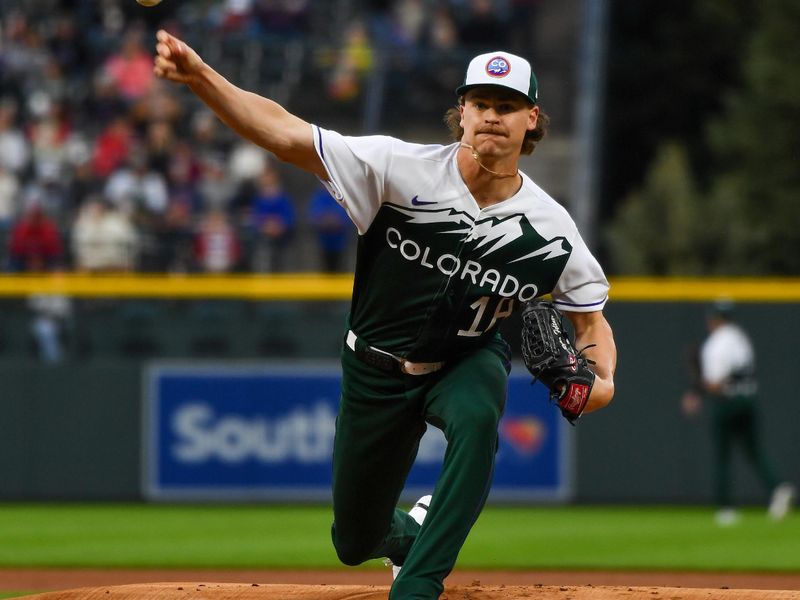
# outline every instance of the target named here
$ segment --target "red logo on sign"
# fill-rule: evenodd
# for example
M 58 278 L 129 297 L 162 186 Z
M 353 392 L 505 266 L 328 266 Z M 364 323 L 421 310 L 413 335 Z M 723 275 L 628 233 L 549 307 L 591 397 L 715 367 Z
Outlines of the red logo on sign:
M 512 418 L 506 417 L 503 422 L 501 431 L 503 436 L 519 454 L 526 456 L 535 455 L 540 449 L 546 436 L 546 427 L 538 418 Z

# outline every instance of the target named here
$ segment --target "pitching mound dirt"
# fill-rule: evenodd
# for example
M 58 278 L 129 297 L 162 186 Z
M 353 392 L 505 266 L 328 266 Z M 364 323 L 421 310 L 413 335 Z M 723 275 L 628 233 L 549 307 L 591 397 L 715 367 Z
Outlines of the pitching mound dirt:
M 53 592 L 26 597 L 26 600 L 184 600 L 188 599 L 227 600 L 387 600 L 388 586 L 312 585 L 201 583 L 162 583 L 95 587 Z M 476 584 L 477 585 L 447 587 L 440 600 L 633 600 L 646 598 L 660 600 L 800 600 L 800 591 L 711 589 L 668 587 L 543 586 L 484 586 Z

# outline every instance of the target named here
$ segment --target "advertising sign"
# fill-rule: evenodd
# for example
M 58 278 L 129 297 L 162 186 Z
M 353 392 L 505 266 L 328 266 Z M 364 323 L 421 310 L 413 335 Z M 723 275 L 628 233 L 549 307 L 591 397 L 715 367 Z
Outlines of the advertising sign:
M 147 369 L 143 421 L 143 490 L 146 498 L 168 500 L 284 501 L 325 500 L 330 499 L 331 459 L 341 378 L 338 365 L 245 366 L 215 365 L 193 366 L 161 364 Z M 510 377 L 507 407 L 500 425 L 500 443 L 491 500 L 557 500 L 569 498 L 570 490 L 570 428 L 546 399 L 546 390 L 539 384 L 532 386 L 528 374 Z M 407 500 L 432 491 L 441 466 L 447 442 L 440 431 L 429 425 L 403 495 Z

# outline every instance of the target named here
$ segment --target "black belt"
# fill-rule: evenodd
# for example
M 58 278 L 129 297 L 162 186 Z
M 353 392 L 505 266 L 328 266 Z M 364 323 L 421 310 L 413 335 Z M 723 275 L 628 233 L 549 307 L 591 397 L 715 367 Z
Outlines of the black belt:
M 370 345 L 358 337 L 353 331 L 349 330 L 345 337 L 345 343 L 362 362 L 389 373 L 413 375 L 424 375 L 435 372 L 443 368 L 445 362 L 413 362 Z

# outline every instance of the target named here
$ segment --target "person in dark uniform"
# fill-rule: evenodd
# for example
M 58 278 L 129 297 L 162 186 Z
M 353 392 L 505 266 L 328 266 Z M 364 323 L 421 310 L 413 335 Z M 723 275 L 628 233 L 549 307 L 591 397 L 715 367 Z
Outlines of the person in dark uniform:
M 739 521 L 739 514 L 734 508 L 731 491 L 731 468 L 732 450 L 737 443 L 741 446 L 764 486 L 771 494 L 768 515 L 775 520 L 783 519 L 790 509 L 795 492 L 791 484 L 781 482 L 764 451 L 759 432 L 757 400 L 758 386 L 756 377 L 754 348 L 749 337 L 742 327 L 733 321 L 733 302 L 720 299 L 710 307 L 707 314 L 708 335 L 700 347 L 697 356 L 695 388 L 685 393 L 682 402 L 684 413 L 691 417 L 698 414 L 704 396 L 712 407 L 712 432 L 714 448 L 714 497 L 717 508 L 716 521 L 723 526 L 731 525 Z

